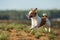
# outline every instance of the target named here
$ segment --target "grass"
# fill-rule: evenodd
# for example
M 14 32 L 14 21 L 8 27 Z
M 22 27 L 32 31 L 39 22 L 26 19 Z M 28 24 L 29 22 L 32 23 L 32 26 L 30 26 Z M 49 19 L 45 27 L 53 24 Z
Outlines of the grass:
M 54 34 L 49 34 L 48 36 L 49 40 L 54 40 L 55 36 Z
M 9 40 L 7 39 L 9 36 L 9 32 L 12 30 L 16 30 L 16 34 L 19 36 L 20 35 L 22 31 L 26 34 L 23 35 L 27 34 L 27 35 L 31 32 L 30 27 L 26 24 L 21 24 L 14 22 L 12 23 L 0 23 L 0 40 Z M 54 40 L 54 39 L 57 35 L 56 36 L 54 32 L 53 34 L 53 31 L 49 33 L 50 32 L 46 32 L 42 27 L 38 28 L 33 29 L 32 33 L 30 34 L 33 36 L 37 39 L 39 39 L 43 36 L 46 36 L 46 34 L 49 40 Z M 22 32 L 22 34 L 23 34 L 23 33 Z
M 7 40 L 8 36 L 9 36 L 7 31 L 0 31 L 1 32 L 0 35 L 0 40 Z

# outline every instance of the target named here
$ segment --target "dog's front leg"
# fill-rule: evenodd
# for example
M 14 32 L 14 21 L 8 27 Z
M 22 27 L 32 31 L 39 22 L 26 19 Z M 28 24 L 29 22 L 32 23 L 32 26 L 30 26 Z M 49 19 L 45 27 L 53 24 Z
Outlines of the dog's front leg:
M 37 23 L 35 19 L 31 19 L 31 28 L 29 29 L 34 29 L 37 25 Z
M 37 26 L 34 25 L 31 25 L 31 28 L 29 29 L 33 29 Z

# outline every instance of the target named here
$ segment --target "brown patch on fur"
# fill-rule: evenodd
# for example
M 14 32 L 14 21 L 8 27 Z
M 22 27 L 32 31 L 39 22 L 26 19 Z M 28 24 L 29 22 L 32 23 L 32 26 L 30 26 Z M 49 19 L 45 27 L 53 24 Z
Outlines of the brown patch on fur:
M 46 19 L 47 18 L 43 17 L 42 16 L 40 26 L 38 27 L 40 27 L 46 24 Z
M 32 18 L 30 17 L 35 17 L 36 15 L 36 13 L 32 12 L 29 17 Z
M 36 10 L 37 12 L 37 8 L 36 8 L 33 10 L 32 11 L 29 17 L 32 18 L 30 17 L 35 17 L 37 13 Z

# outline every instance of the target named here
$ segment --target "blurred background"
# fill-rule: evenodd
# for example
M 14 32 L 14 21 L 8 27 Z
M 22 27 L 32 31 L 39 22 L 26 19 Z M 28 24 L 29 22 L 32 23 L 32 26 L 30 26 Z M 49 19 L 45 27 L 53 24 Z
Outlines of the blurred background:
M 38 8 L 38 12 L 39 16 L 43 16 L 42 15 L 44 12 L 47 13 L 50 19 L 56 18 L 60 18 L 60 7 L 59 3 L 60 5 L 60 0 L 0 0 L 0 20 L 11 20 L 9 19 L 16 20 L 27 20 L 26 15 L 29 11 L 29 9 L 34 8 Z
M 0 0 L 0 40 L 39 40 L 37 39 L 42 40 L 60 40 L 60 0 Z M 51 22 L 51 32 L 49 33 L 44 30 L 43 29 L 42 27 L 37 29 L 34 29 L 32 33 L 30 35 L 30 30 L 31 32 L 30 28 L 31 24 L 30 19 L 29 20 L 26 16 L 31 8 L 38 8 L 38 14 L 41 18 L 43 13 L 47 13 L 48 17 Z
M 59 3 L 60 5 L 60 0 L 0 0 L 0 22 L 5 22 L 6 20 L 11 22 L 15 20 L 16 21 L 20 21 L 21 24 L 22 22 L 24 22 L 22 23 L 27 22 L 27 19 L 29 21 L 26 16 L 31 8 L 38 8 L 38 13 L 41 18 L 43 13 L 47 13 L 50 20 L 52 21 L 56 21 L 60 22 L 60 7 Z

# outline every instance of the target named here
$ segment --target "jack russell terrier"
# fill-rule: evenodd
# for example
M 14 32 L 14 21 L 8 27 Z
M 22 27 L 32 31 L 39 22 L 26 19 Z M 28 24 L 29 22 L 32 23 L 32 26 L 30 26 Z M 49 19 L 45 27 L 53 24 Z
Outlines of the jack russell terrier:
M 44 25 L 45 25 L 49 28 L 45 28 L 46 32 L 48 29 L 49 33 L 51 31 L 50 27 L 51 25 L 46 13 L 43 13 L 43 17 L 39 17 L 37 13 L 37 8 L 33 9 L 31 9 L 28 14 L 27 17 L 30 18 L 31 18 L 31 28 L 29 29 L 37 28 L 35 27 L 40 27 Z

